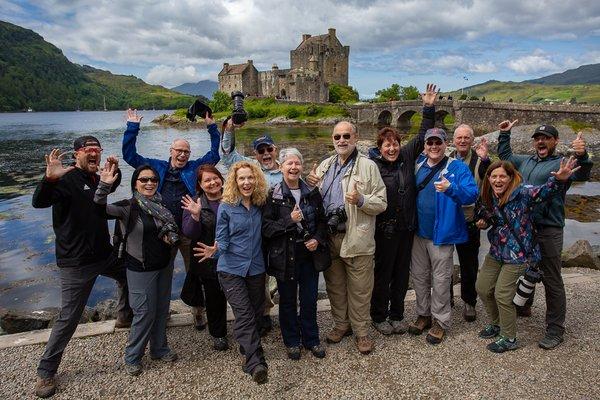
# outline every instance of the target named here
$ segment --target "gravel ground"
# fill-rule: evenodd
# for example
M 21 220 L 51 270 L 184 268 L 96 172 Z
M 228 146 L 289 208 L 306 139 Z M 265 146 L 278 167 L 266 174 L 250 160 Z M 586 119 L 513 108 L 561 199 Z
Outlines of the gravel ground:
M 485 350 L 486 341 L 477 338 L 477 332 L 485 321 L 485 311 L 478 305 L 479 320 L 473 324 L 461 320 L 462 301 L 457 300 L 452 328 L 446 341 L 435 347 L 426 343 L 424 337 L 399 336 L 383 337 L 375 333 L 376 349 L 369 357 L 360 355 L 351 339 L 347 338 L 340 344 L 327 346 L 328 354 L 324 360 L 316 360 L 309 352 L 303 352 L 302 359 L 295 362 L 287 359 L 277 326 L 263 342 L 269 367 L 269 383 L 258 387 L 241 369 L 242 359 L 232 345 L 232 350 L 222 353 L 214 351 L 207 331 L 197 332 L 190 326 L 171 328 L 168 333 L 171 347 L 180 354 L 180 360 L 170 365 L 144 358 L 144 372 L 138 377 L 131 377 L 124 372 L 122 356 L 127 334 L 123 332 L 70 341 L 58 374 L 59 390 L 54 399 L 95 398 L 168 399 L 177 398 L 398 398 L 470 399 L 600 399 L 598 359 L 600 344 L 600 272 L 582 269 L 589 279 L 567 286 L 568 310 L 568 330 L 564 344 L 551 352 L 537 348 L 537 342 L 543 335 L 544 305 L 543 290 L 538 291 L 531 318 L 518 320 L 519 337 L 524 349 L 500 355 Z M 36 364 L 43 350 L 43 345 L 0 349 L 0 357 L 3 361 L 0 399 L 32 398 Z M 328 312 L 318 314 L 322 337 L 332 326 L 331 316 Z M 407 302 L 407 319 L 414 319 L 414 302 Z

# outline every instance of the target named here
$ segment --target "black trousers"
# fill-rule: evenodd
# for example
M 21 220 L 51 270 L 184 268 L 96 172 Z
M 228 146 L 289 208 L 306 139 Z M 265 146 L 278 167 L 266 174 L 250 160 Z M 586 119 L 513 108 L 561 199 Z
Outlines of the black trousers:
M 37 369 L 38 376 L 44 378 L 53 377 L 56 373 L 62 358 L 63 352 L 74 333 L 78 324 L 96 279 L 100 274 L 116 280 L 118 284 L 119 296 L 118 312 L 120 318 L 131 319 L 132 313 L 129 303 L 127 285 L 126 270 L 124 266 L 118 266 L 111 264 L 105 260 L 94 264 L 60 268 L 61 300 L 61 309 L 57 320 L 53 326 L 48 342 Z
M 376 231 L 375 237 L 376 245 L 374 275 L 374 285 L 371 300 L 371 308 L 370 312 L 372 320 L 377 323 L 385 321 L 388 317 L 392 320 L 402 321 L 404 317 L 404 301 L 408 287 L 412 247 L 414 232 L 404 230 L 388 236 Z
M 246 373 L 251 374 L 256 367 L 261 364 L 267 366 L 265 359 L 258 329 L 258 321 L 263 314 L 264 309 L 265 291 L 264 287 L 265 283 L 265 273 L 244 277 L 223 272 L 218 272 L 218 278 L 226 298 L 232 309 L 235 318 L 233 332 L 235 339 L 240 345 L 246 359 L 245 365 L 243 369 Z
M 208 325 L 208 329 L 211 336 L 217 338 L 222 338 L 226 336 L 227 332 L 227 301 L 222 289 L 217 279 L 209 279 L 203 278 L 202 281 L 205 297 L 205 303 Z
M 468 224 L 468 241 L 464 243 L 455 245 L 459 260 L 461 281 L 461 298 L 465 304 L 466 303 L 475 306 L 477 299 L 477 293 L 475 287 L 479 266 L 478 259 L 480 244 L 480 230 L 472 224 Z M 453 288 L 451 285 L 451 295 L 453 299 Z

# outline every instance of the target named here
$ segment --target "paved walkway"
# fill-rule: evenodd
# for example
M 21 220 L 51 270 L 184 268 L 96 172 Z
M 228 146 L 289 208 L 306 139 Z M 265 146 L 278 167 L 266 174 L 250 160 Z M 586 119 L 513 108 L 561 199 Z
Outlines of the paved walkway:
M 373 354 L 364 357 L 358 353 L 352 339 L 348 338 L 338 345 L 329 345 L 326 359 L 318 360 L 305 351 L 300 361 L 287 360 L 278 327 L 263 341 L 269 366 L 269 384 L 257 386 L 241 371 L 242 359 L 233 346 L 228 352 L 214 352 L 208 333 L 194 331 L 189 314 L 174 316 L 168 333 L 170 344 L 180 355 L 180 361 L 171 365 L 144 359 L 144 373 L 138 377 L 131 377 L 124 372 L 122 356 L 128 332 L 114 329 L 114 321 L 80 325 L 77 339 L 71 341 L 58 374 L 59 390 L 54 399 L 93 398 L 171 399 L 176 398 L 452 398 L 460 399 L 471 398 L 557 399 L 562 398 L 589 399 L 600 398 L 600 372 L 597 359 L 600 352 L 600 271 L 580 269 L 567 271 L 564 275 L 568 300 L 568 330 L 565 343 L 553 351 L 543 351 L 536 346 L 543 333 L 544 300 L 542 290 L 538 291 L 531 318 L 518 320 L 519 338 L 524 347 L 518 351 L 500 355 L 490 353 L 484 348 L 487 342 L 477 338 L 477 332 L 485 321 L 485 313 L 478 304 L 479 320 L 474 323 L 466 323 L 460 318 L 461 302 L 457 301 L 452 328 L 446 341 L 436 347 L 426 344 L 424 337 L 398 336 L 384 337 L 373 333 L 377 346 Z M 32 398 L 36 366 L 49 331 L 0 336 L 0 356 L 3 361 L 0 399 Z M 326 301 L 320 303 L 319 324 L 322 335 L 333 326 Z M 414 319 L 414 293 L 410 292 L 407 301 L 407 319 Z

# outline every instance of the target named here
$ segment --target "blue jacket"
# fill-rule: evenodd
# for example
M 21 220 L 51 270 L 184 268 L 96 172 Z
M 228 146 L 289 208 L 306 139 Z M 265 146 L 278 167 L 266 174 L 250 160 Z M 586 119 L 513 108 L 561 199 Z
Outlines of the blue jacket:
M 436 208 L 434 228 L 434 236 L 433 241 L 434 245 L 442 245 L 463 243 L 468 241 L 468 233 L 462 206 L 472 204 L 476 201 L 478 194 L 478 189 L 474 179 L 467 165 L 453 158 L 449 158 L 448 162 L 445 168 L 441 171 L 451 184 L 449 188 L 444 192 L 435 192 L 435 202 Z M 416 162 L 415 173 L 426 160 L 426 155 L 420 154 Z
M 122 151 L 124 160 L 131 166 L 136 168 L 141 165 L 147 164 L 156 169 L 159 175 L 160 179 L 158 190 L 160 192 L 164 183 L 164 179 L 170 165 L 170 160 L 162 160 L 146 158 L 137 153 L 136 145 L 137 135 L 139 131 L 140 124 L 133 122 L 127 122 L 127 128 L 124 133 L 122 145 Z M 211 150 L 202 157 L 195 160 L 188 161 L 181 171 L 181 176 L 191 196 L 196 195 L 196 182 L 197 180 L 196 171 L 199 166 L 205 164 L 215 164 L 219 162 L 219 148 L 220 135 L 216 124 L 212 124 L 208 126 L 211 143 Z

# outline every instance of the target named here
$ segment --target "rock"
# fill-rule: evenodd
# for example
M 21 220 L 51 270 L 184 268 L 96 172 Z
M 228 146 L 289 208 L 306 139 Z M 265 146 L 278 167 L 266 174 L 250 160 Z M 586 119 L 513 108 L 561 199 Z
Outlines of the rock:
M 320 125 L 334 125 L 343 120 L 348 120 L 348 118 L 340 117 L 325 117 L 323 118 L 317 119 L 316 122 Z
M 576 267 L 580 267 L 596 269 L 600 269 L 600 259 L 597 253 L 595 255 L 593 248 L 587 240 L 578 240 L 565 251 L 562 254 L 561 258 L 563 267 L 569 268 Z
M 101 321 L 108 320 L 117 319 L 117 313 L 118 301 L 114 299 L 107 299 L 98 303 L 94 308 L 97 315 L 97 321 Z
M 33 311 L 5 310 L 0 311 L 0 325 L 7 334 L 19 333 L 28 331 L 48 328 L 51 322 L 55 319 L 59 312 L 59 308 L 45 308 L 45 309 Z
M 287 117 L 283 116 L 279 116 L 274 118 L 273 118 L 265 122 L 265 124 L 269 125 L 288 124 L 298 124 L 299 122 L 298 120 L 292 119 L 288 119 Z

